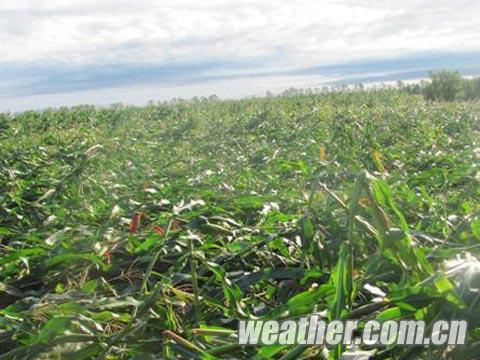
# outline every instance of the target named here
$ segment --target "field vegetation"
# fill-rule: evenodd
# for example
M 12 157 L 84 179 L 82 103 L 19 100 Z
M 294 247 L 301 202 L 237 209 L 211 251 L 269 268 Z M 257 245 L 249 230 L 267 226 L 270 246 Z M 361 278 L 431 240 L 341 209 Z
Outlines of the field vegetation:
M 81 107 L 3 115 L 0 119 L 0 359 L 322 359 L 360 358 L 360 349 L 295 346 L 238 347 L 235 340 L 238 318 L 282 319 L 317 313 L 328 319 L 424 319 L 428 324 L 437 319 L 465 319 L 469 321 L 468 344 L 460 347 L 389 347 L 365 350 L 375 359 L 480 359 L 480 102 L 452 98 L 426 97 L 401 89 L 383 89 L 372 91 L 348 91 L 223 101 L 219 100 L 175 101 L 141 107 L 115 106 L 107 108 Z

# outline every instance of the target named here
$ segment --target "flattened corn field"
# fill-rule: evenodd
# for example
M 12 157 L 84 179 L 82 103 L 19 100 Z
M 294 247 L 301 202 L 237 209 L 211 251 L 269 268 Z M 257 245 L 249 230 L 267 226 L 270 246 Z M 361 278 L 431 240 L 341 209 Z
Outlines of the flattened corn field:
M 236 334 L 238 318 L 285 319 L 318 312 L 328 319 L 423 319 L 428 323 L 440 319 L 469 319 L 468 345 L 460 347 L 386 347 L 376 349 L 373 359 L 480 359 L 480 155 L 480 102 L 428 103 L 419 97 L 391 89 L 222 101 L 215 100 L 100 109 L 89 106 L 1 116 L 0 125 L 0 359 L 322 359 L 339 359 L 351 349 L 296 346 L 237 346 Z

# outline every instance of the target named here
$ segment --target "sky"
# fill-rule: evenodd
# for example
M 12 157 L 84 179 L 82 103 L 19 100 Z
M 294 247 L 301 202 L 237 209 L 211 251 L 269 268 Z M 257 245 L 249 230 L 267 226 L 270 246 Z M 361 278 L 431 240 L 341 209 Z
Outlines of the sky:
M 67 0 L 16 0 L 0 2 L 0 111 L 16 111 L 85 103 L 103 105 L 114 103 L 143 104 L 151 100 L 160 100 L 216 94 L 225 98 L 235 98 L 282 91 L 290 87 L 317 87 L 328 84 L 423 78 L 429 69 L 457 69 L 468 75 L 480 74 L 480 2 L 476 0 L 408 0 L 398 1 L 376 0 L 202 0 Z

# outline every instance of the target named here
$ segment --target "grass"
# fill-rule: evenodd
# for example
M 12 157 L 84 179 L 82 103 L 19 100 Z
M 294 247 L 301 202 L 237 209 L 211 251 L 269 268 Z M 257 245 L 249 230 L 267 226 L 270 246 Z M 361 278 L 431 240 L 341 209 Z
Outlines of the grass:
M 350 349 L 295 346 L 238 347 L 234 332 L 239 318 L 282 319 L 320 312 L 329 319 L 422 319 L 429 323 L 437 319 L 469 319 L 468 345 L 444 348 L 409 348 L 394 346 L 375 349 L 374 359 L 480 359 L 480 266 L 478 261 L 480 234 L 480 102 L 430 103 L 396 89 L 272 97 L 233 101 L 205 101 L 100 109 L 89 106 L 1 116 L 0 130 L 0 359 L 159 359 L 256 359 L 339 358 Z M 387 293 L 381 303 L 373 286 Z

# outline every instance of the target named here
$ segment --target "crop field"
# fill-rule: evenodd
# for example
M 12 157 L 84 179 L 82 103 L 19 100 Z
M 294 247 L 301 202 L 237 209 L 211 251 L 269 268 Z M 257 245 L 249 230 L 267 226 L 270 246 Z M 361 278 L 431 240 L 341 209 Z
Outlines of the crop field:
M 286 319 L 316 313 L 328 319 L 380 319 L 424 319 L 428 325 L 438 319 L 468 319 L 469 325 L 466 346 L 419 347 L 387 346 L 368 350 L 372 359 L 480 359 L 480 101 L 432 102 L 400 90 L 385 89 L 373 91 L 350 91 L 222 101 L 217 99 L 152 104 L 142 107 L 113 106 L 109 108 L 81 107 L 0 116 L 0 359 L 343 359 L 362 359 L 359 349 L 300 345 L 239 346 L 236 339 L 239 319 Z

